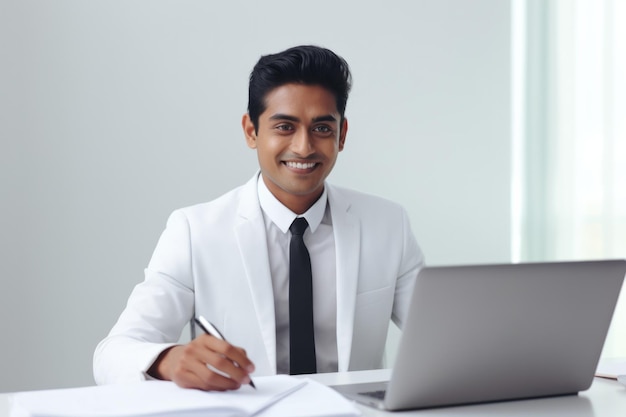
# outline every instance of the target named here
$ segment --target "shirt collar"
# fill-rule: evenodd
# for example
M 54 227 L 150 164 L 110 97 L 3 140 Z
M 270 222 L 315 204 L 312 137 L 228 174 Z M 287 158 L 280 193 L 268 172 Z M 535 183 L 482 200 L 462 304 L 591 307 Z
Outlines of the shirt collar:
M 318 200 L 303 214 L 299 216 L 281 203 L 269 190 L 261 177 L 260 173 L 257 180 L 257 188 L 260 205 L 263 211 L 276 226 L 284 233 L 288 231 L 290 226 L 296 217 L 304 217 L 308 222 L 311 233 L 314 233 L 324 217 L 326 211 L 327 201 L 327 187 L 325 186 L 322 194 Z

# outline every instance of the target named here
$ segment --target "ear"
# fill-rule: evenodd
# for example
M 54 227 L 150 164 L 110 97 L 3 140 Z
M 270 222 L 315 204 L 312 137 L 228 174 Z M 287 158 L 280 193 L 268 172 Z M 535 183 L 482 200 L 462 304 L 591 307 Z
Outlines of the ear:
M 340 132 L 339 143 L 339 151 L 342 151 L 344 147 L 346 136 L 348 129 L 348 123 L 347 119 L 344 118 L 342 124 Z
M 242 118 L 242 126 L 246 141 L 248 147 L 255 150 L 257 146 L 256 141 L 256 134 L 254 125 L 252 122 L 248 113 L 245 113 Z

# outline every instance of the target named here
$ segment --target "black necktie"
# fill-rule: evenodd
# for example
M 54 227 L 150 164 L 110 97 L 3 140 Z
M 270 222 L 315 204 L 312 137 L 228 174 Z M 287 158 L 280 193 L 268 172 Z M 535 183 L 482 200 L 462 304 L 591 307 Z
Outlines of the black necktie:
M 316 362 L 313 321 L 312 280 L 310 257 L 302 236 L 308 226 L 306 219 L 297 217 L 289 228 L 292 234 L 290 245 L 289 320 L 290 326 L 290 374 L 297 374 L 316 373 Z

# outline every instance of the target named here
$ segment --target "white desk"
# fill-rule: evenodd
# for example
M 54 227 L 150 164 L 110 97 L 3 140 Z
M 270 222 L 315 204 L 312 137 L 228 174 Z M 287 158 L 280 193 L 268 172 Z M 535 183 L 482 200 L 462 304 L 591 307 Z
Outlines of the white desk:
M 519 417 L 523 416 L 544 417 L 622 417 L 626 416 L 626 387 L 613 380 L 608 380 L 596 378 L 589 390 L 582 392 L 577 396 L 571 396 L 475 405 L 402 412 L 383 412 L 364 406 L 358 406 L 365 416 L 419 416 L 423 417 L 434 416 L 441 417 L 464 416 L 494 416 Z M 320 374 L 311 376 L 315 380 L 328 385 L 335 385 L 358 382 L 367 382 L 388 379 L 390 370 L 376 370 L 345 373 Z M 0 417 L 8 417 L 10 393 L 0 394 Z
M 567 396 L 528 400 L 495 403 L 400 412 L 382 412 L 366 406 L 358 405 L 364 416 L 416 416 L 425 417 L 434 416 L 441 417 L 464 416 L 498 416 L 515 417 L 519 416 L 548 417 L 626 417 L 626 387 L 614 380 L 595 378 L 590 389 L 582 392 L 577 396 Z M 328 385 L 338 385 L 347 383 L 366 382 L 389 379 L 390 370 L 378 370 L 376 371 L 364 371 L 345 373 L 321 374 L 315 375 L 311 378 Z

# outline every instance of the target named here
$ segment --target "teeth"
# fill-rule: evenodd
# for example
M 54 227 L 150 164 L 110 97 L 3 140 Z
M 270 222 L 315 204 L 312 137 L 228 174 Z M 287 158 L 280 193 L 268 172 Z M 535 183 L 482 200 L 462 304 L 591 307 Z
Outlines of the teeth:
M 289 167 L 299 169 L 309 169 L 314 167 L 315 165 L 315 163 L 304 163 L 288 161 L 287 160 L 286 165 Z

